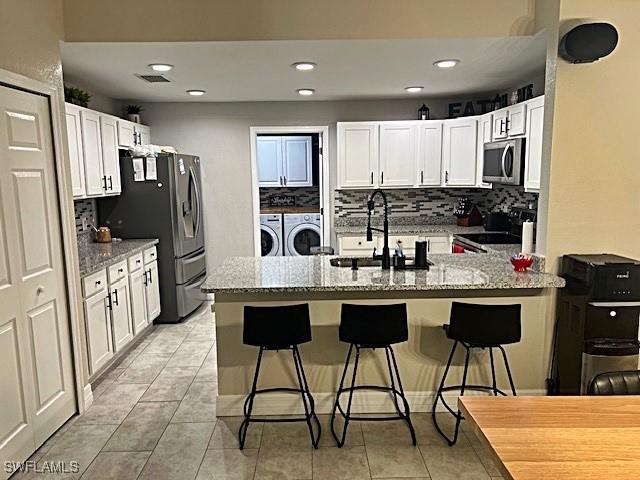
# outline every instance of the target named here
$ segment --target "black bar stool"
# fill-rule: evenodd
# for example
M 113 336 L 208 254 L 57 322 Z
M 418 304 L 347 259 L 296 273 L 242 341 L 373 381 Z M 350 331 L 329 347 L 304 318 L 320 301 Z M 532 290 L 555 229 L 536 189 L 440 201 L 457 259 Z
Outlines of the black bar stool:
M 244 402 L 244 419 L 239 429 L 239 447 L 243 449 L 249 424 L 253 422 L 260 422 L 265 423 L 296 422 L 303 421 L 307 423 L 313 447 L 317 449 L 322 427 L 315 412 L 315 403 L 313 397 L 310 393 L 299 350 L 298 345 L 311 341 L 311 328 L 308 304 L 286 306 L 266 307 L 244 306 L 243 344 L 259 347 L 256 367 L 251 391 Z M 278 388 L 258 389 L 257 385 L 263 352 L 271 350 L 291 350 L 299 388 Z M 304 416 L 297 416 L 275 419 L 255 418 L 251 416 L 255 395 L 269 392 L 299 393 L 302 397 L 303 406 L 305 412 Z M 314 435 L 312 418 L 317 426 L 317 435 Z
M 516 391 L 506 355 L 503 345 L 517 343 L 521 338 L 521 305 L 495 305 L 473 304 L 453 302 L 451 312 L 449 324 L 443 326 L 448 339 L 455 340 L 439 387 L 435 397 L 432 414 L 434 424 L 439 433 L 445 438 L 451 447 L 457 442 L 460 424 L 463 417 L 459 409 L 455 411 L 446 403 L 442 392 L 460 390 L 460 396 L 464 395 L 466 390 L 472 390 L 489 392 L 495 395 L 507 395 L 503 391 L 497 388 L 493 348 L 497 348 L 501 351 L 512 393 L 515 397 Z M 467 377 L 471 348 L 489 349 L 492 380 L 492 385 L 467 385 L 466 381 Z M 466 354 L 462 381 L 460 385 L 445 386 L 447 375 L 459 342 L 466 350 Z M 453 438 L 448 437 L 437 424 L 436 408 L 439 400 L 456 419 L 455 429 Z
M 416 445 L 416 436 L 410 417 L 410 409 L 404 393 L 394 353 L 391 345 L 408 340 L 408 332 L 406 304 L 384 305 L 364 305 L 342 304 L 341 319 L 339 330 L 339 340 L 350 344 L 340 384 L 337 391 L 331 419 L 331 425 L 332 433 L 339 448 L 344 445 L 348 427 L 350 421 L 378 421 L 403 420 L 407 423 L 411 436 L 413 444 Z M 366 390 L 388 391 L 391 395 L 397 412 L 397 416 L 377 417 L 360 417 L 351 415 L 352 401 L 355 390 Z M 389 373 L 391 386 L 367 385 L 356 385 L 356 377 L 361 349 L 374 349 L 377 348 L 384 349 Z M 350 387 L 345 387 L 344 384 L 352 354 L 355 348 L 355 357 Z M 340 438 L 336 433 L 334 424 L 337 410 L 344 419 L 344 426 Z M 340 397 L 344 392 L 349 392 L 346 413 L 340 402 Z M 402 402 L 402 409 L 398 400 Z

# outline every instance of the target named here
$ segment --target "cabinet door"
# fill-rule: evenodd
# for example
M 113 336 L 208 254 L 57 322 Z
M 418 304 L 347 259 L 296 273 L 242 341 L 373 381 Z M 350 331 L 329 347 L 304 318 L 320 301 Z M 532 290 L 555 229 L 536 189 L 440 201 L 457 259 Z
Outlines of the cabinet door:
M 146 296 L 147 308 L 147 316 L 148 322 L 151 322 L 158 317 L 161 311 L 158 268 L 156 260 L 150 264 L 145 266 L 147 274 Z
M 431 236 L 427 238 L 427 248 L 429 253 L 433 253 L 437 254 L 442 253 L 452 253 L 451 236 Z
M 132 123 L 125 120 L 117 120 L 118 132 L 118 143 L 119 147 L 126 148 L 132 147 L 136 145 L 136 139 L 135 124 Z
M 504 109 L 498 110 L 492 113 L 493 118 L 492 137 L 491 137 L 493 141 L 502 139 L 507 138 L 508 134 L 507 128 L 508 112 L 506 108 Z
M 391 234 L 389 237 L 389 245 L 390 253 L 392 256 L 397 246 L 399 240 L 404 254 L 410 256 L 415 256 L 415 242 L 419 240 L 419 236 L 415 235 L 395 235 Z M 382 245 L 384 239 L 380 239 Z
M 339 188 L 369 188 L 373 186 L 378 186 L 378 123 L 338 123 L 337 128 L 338 160 L 338 182 Z
M 105 182 L 103 171 L 103 165 L 100 126 L 100 116 L 95 112 L 83 109 L 80 113 L 82 126 L 82 133 L 84 149 L 84 162 L 85 174 L 86 196 L 92 196 L 103 195 L 105 192 L 104 188 Z
M 125 277 L 111 285 L 109 289 L 111 298 L 111 310 L 114 350 L 116 353 L 123 348 L 133 339 L 133 328 L 131 319 L 130 296 L 128 278 Z
M 135 128 L 138 138 L 138 144 L 143 145 L 150 145 L 151 143 L 150 131 L 150 127 L 143 125 L 136 125 Z
M 476 176 L 477 122 L 475 118 L 462 118 L 444 122 L 443 141 L 443 157 L 445 168 L 445 184 L 448 186 L 473 186 L 476 182 Z
M 283 185 L 282 156 L 282 141 L 281 137 L 267 136 L 257 137 L 256 151 L 258 171 L 258 181 L 260 187 L 278 187 Z
M 66 123 L 69 154 L 71 175 L 72 191 L 74 197 L 83 197 L 85 194 L 85 179 L 83 159 L 84 155 L 82 141 L 82 135 L 80 115 L 80 110 L 76 107 L 66 103 L 65 108 Z
M 411 187 L 416 184 L 415 169 L 417 157 L 417 127 L 415 122 L 380 123 L 379 138 L 379 185 L 384 188 L 393 187 Z
M 422 186 L 437 186 L 441 185 L 442 179 L 442 122 L 436 121 L 428 121 L 419 123 L 418 130 L 418 146 L 419 150 L 418 159 L 418 184 Z
M 544 96 L 540 96 L 529 102 L 527 108 L 527 135 L 525 145 L 525 175 L 524 186 L 527 191 L 533 190 L 538 191 L 540 187 L 541 166 L 542 160 L 543 134 L 544 110 Z
M 345 235 L 347 236 L 340 236 L 338 240 L 339 248 L 339 255 L 346 256 L 371 256 L 373 252 L 374 248 L 379 249 L 380 244 L 379 237 L 375 236 L 373 237 L 372 241 L 367 241 L 365 236 Z
M 119 194 L 121 190 L 118 144 L 117 133 L 117 119 L 101 114 L 100 119 L 102 156 L 103 162 L 103 174 L 105 178 L 106 187 L 105 194 Z
M 106 290 L 102 290 L 84 301 L 86 327 L 90 374 L 93 374 L 109 360 L 113 355 L 113 350 L 111 326 Z
M 507 129 L 509 137 L 523 136 L 526 132 L 526 103 L 521 103 L 508 107 L 508 116 Z
M 476 183 L 479 187 L 490 188 L 492 184 L 483 182 L 484 154 L 484 144 L 492 142 L 492 135 L 493 117 L 491 113 L 480 116 L 478 122 L 477 154 Z
M 283 177 L 284 186 L 295 187 L 312 186 L 312 137 L 282 137 Z
M 142 270 L 129 275 L 130 296 L 132 321 L 134 329 L 134 334 L 136 335 L 148 325 L 147 317 L 146 294 L 146 289 L 147 275 L 146 271 Z

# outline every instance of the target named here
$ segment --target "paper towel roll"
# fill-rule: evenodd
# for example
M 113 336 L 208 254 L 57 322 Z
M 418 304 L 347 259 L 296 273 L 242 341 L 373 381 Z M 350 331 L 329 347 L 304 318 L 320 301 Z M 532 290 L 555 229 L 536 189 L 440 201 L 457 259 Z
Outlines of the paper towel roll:
M 533 253 L 533 241 L 534 223 L 530 221 L 527 221 L 522 224 L 522 245 L 521 252 L 527 254 Z

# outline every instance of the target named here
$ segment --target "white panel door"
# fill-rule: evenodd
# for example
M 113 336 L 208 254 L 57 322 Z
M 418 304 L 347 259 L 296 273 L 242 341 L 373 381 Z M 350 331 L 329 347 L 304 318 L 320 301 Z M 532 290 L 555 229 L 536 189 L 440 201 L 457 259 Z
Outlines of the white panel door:
M 443 159 L 445 167 L 445 184 L 448 186 L 473 186 L 476 182 L 476 153 L 477 145 L 476 141 L 477 129 L 477 121 L 473 118 L 462 118 L 448 121 L 444 123 L 443 140 Z
M 260 187 L 278 187 L 283 185 L 282 156 L 282 148 L 281 137 L 269 136 L 262 136 L 257 138 L 256 152 L 258 171 L 258 179 Z
M 525 145 L 525 173 L 524 186 L 526 191 L 539 191 L 540 185 L 543 139 L 544 107 L 544 96 L 539 96 L 527 103 L 527 135 Z
M 442 179 L 442 121 L 424 121 L 419 123 L 418 130 L 418 185 L 423 186 L 437 186 L 441 185 Z
M 80 113 L 80 108 L 70 104 L 65 104 L 65 112 L 71 175 L 72 191 L 75 198 L 83 197 L 85 193 L 84 154 L 82 140 Z
M 84 300 L 85 316 L 85 323 L 87 332 L 90 373 L 92 375 L 96 372 L 112 357 L 114 352 L 113 345 L 110 313 L 108 305 L 109 302 L 107 289 L 105 289 Z
M 483 181 L 484 155 L 484 144 L 492 141 L 493 114 L 487 113 L 478 118 L 477 155 L 477 162 L 476 182 L 478 186 L 490 188 L 491 184 Z
M 378 131 L 379 127 L 378 123 L 363 123 L 337 123 L 338 170 L 338 182 L 339 188 L 367 188 L 378 186 L 378 156 L 379 152 Z
M 492 140 L 494 141 L 503 139 L 507 138 L 508 134 L 508 110 L 505 108 L 500 110 L 493 112 L 492 131 Z
M 137 132 L 138 140 L 139 145 L 150 145 L 151 143 L 150 131 L 150 127 L 143 125 L 136 125 L 135 130 Z
M 86 195 L 91 196 L 104 195 L 106 184 L 103 171 L 102 149 L 100 127 L 100 116 L 95 112 L 83 109 L 80 113 L 82 124 L 82 133 L 84 149 L 84 163 L 85 173 Z
M 510 137 L 523 136 L 526 132 L 526 103 L 521 103 L 512 106 L 508 108 L 508 134 Z
M 153 262 L 145 266 L 146 272 L 148 272 L 147 277 L 146 293 L 147 313 L 148 322 L 151 322 L 157 318 L 161 312 L 159 281 L 158 268 L 157 261 L 153 261 Z
M 282 137 L 283 182 L 285 186 L 294 187 L 312 186 L 312 138 L 310 137 Z
M 394 122 L 386 123 L 382 122 L 379 128 L 379 185 L 384 188 L 393 187 L 411 187 L 416 185 L 415 171 L 418 151 L 417 142 L 417 127 L 415 122 Z
M 147 272 L 143 270 L 139 270 L 129 275 L 130 296 L 132 321 L 134 328 L 134 334 L 136 335 L 144 329 L 148 325 L 146 299 L 146 292 Z
M 100 115 L 101 144 L 103 167 L 103 174 L 106 186 L 105 194 L 117 194 L 121 193 L 121 186 L 119 160 L 118 142 L 117 133 L 117 119 L 113 117 L 104 115 Z
M 133 338 L 134 334 L 131 313 L 130 294 L 128 278 L 125 277 L 110 285 L 111 311 L 114 350 L 116 353 L 124 348 Z
M 135 125 L 131 122 L 124 120 L 120 119 L 117 120 L 118 134 L 118 145 L 123 148 L 127 148 L 132 147 L 136 145 L 136 138 Z
M 71 354 L 68 310 L 66 297 L 62 247 L 49 107 L 47 98 L 0 86 L 0 393 L 0 462 L 7 460 L 23 460 L 67 420 L 76 410 Z M 6 478 L 5 470 L 0 470 L 0 478 Z

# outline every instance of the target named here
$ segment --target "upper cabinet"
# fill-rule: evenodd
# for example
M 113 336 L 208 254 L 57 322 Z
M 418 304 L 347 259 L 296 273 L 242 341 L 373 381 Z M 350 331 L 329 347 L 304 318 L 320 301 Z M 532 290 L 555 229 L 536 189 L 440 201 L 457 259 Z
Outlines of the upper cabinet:
M 477 125 L 476 117 L 465 117 L 444 122 L 443 137 L 443 152 L 444 180 L 443 184 L 446 186 L 475 186 L 477 181 L 476 177 Z
M 116 117 L 71 104 L 65 104 L 65 109 L 73 198 L 95 197 L 121 194 L 121 183 L 119 161 L 119 148 L 135 146 L 138 142 L 136 138 L 150 144 L 150 130 L 148 126 L 134 124 Z
M 477 161 L 476 182 L 479 187 L 486 188 L 491 188 L 492 184 L 483 182 L 484 154 L 484 144 L 492 141 L 493 113 L 488 113 L 478 117 L 477 154 Z
M 379 133 L 379 187 L 412 187 L 415 183 L 415 173 L 417 153 L 417 135 L 418 127 L 414 122 L 381 123 Z
M 526 103 L 520 103 L 493 112 L 493 120 L 492 137 L 493 141 L 514 137 L 522 136 L 526 134 Z
M 377 180 L 379 144 L 378 140 L 379 122 L 355 122 L 353 123 L 337 123 L 338 172 L 338 183 L 341 188 L 365 188 L 377 186 Z
M 257 138 L 256 153 L 258 168 L 258 179 L 260 187 L 279 187 L 283 186 L 294 187 L 312 186 L 312 138 L 308 136 L 261 136 Z
M 539 96 L 528 102 L 526 115 L 527 135 L 525 146 L 525 169 L 524 186 L 526 191 L 539 191 L 540 186 L 543 140 L 544 102 L 544 96 Z
M 418 166 L 417 171 L 418 177 L 417 181 L 419 186 L 440 186 L 442 181 L 442 139 L 443 121 L 423 121 L 417 126 L 418 134 Z

